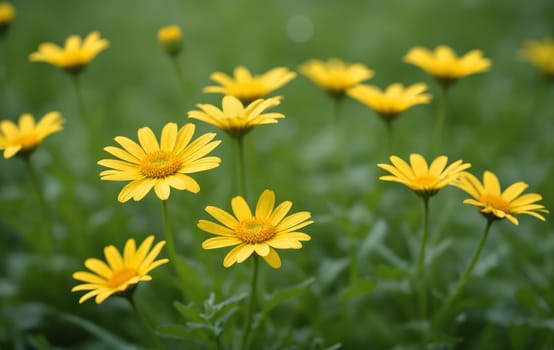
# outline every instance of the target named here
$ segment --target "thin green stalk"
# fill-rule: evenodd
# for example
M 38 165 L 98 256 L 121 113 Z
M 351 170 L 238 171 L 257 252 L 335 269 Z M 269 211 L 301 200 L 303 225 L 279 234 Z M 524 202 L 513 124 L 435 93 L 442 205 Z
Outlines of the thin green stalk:
M 393 153 L 393 136 L 392 119 L 384 119 L 386 124 L 387 133 L 388 145 L 389 155 L 392 155 Z
M 243 332 L 243 336 L 241 345 L 240 349 L 244 350 L 248 349 L 248 340 L 251 329 L 252 320 L 256 302 L 257 287 L 259 258 L 257 254 L 253 254 L 253 269 L 252 276 L 249 302 Z
M 163 222 L 168 251 L 170 258 L 172 264 L 178 276 L 181 277 L 180 272 L 178 265 L 177 255 L 174 240 L 170 222 L 167 204 L 167 200 L 162 200 L 162 210 Z
M 436 319 L 434 329 L 438 330 L 442 322 L 452 303 L 462 291 L 471 275 L 472 271 L 478 260 L 482 250 L 486 241 L 492 224 L 495 219 L 488 219 L 480 241 L 477 249 L 474 254 L 472 259 L 468 267 L 464 273 L 460 278 L 457 283 L 453 291 L 446 300 L 439 311 Z
M 332 95 L 334 94 L 331 95 L 333 102 L 333 118 L 335 122 L 339 120 L 342 103 L 343 97 L 343 95 Z
M 135 313 L 141 321 L 147 330 L 150 335 L 152 339 L 152 345 L 157 349 L 161 350 L 165 349 L 162 342 L 161 341 L 156 334 L 154 330 L 140 310 L 138 308 L 134 300 L 132 295 L 126 297 L 133 309 Z
M 178 79 L 185 98 L 189 97 L 188 88 L 188 86 L 184 76 L 184 74 L 177 58 L 177 56 L 172 56 L 171 59 L 172 63 Z
M 247 190 L 246 173 L 246 169 L 244 151 L 244 140 L 243 135 L 236 137 L 237 143 L 238 167 L 238 177 L 240 194 L 245 197 L 247 197 Z
M 435 155 L 439 153 L 440 151 L 442 140 L 442 134 L 444 127 L 446 116 L 446 110 L 448 90 L 448 86 L 444 84 L 441 84 L 441 95 L 437 112 L 437 118 L 435 128 L 435 132 L 432 150 L 432 154 Z
M 426 290 L 424 281 L 425 275 L 424 271 L 425 265 L 425 254 L 426 244 L 428 236 L 429 226 L 429 197 L 425 196 L 423 197 L 424 207 L 424 211 L 423 224 L 422 235 L 419 252 L 417 266 L 417 278 L 419 286 L 419 297 L 420 315 L 422 320 L 426 320 L 427 299 Z
M 51 254 L 53 250 L 51 239 L 49 234 L 51 225 L 49 223 L 49 218 L 50 216 L 48 207 L 44 197 L 41 184 L 39 179 L 31 163 L 30 154 L 23 157 L 31 182 L 37 200 L 41 211 L 40 228 L 41 233 L 42 231 L 41 239 L 39 245 L 41 250 L 47 254 Z
M 82 119 L 84 123 L 87 128 L 90 127 L 87 117 L 86 109 L 84 99 L 80 85 L 79 76 L 78 74 L 72 74 L 72 79 L 78 102 L 79 111 Z

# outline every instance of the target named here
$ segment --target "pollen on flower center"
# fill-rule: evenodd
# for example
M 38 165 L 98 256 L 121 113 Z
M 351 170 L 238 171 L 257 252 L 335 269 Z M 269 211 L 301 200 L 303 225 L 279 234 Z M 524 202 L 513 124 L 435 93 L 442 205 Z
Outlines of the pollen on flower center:
M 499 196 L 490 194 L 483 194 L 480 199 L 479 201 L 495 209 L 500 210 L 506 213 L 510 213 L 511 211 L 509 203 L 505 200 Z
M 275 227 L 268 222 L 255 218 L 245 220 L 241 221 L 239 225 L 235 230 L 237 238 L 238 238 L 247 243 L 261 243 L 266 241 L 272 238 L 275 234 Z
M 167 176 L 176 174 L 182 166 L 182 161 L 175 155 L 171 153 L 161 150 L 156 152 L 152 153 L 146 155 L 142 161 L 139 167 L 140 170 L 143 175 L 149 178 L 162 178 Z
M 137 273 L 136 269 L 126 268 L 124 268 L 114 273 L 111 277 L 107 282 L 107 286 L 110 288 L 114 288 L 118 287 L 127 282 L 133 277 L 137 275 Z

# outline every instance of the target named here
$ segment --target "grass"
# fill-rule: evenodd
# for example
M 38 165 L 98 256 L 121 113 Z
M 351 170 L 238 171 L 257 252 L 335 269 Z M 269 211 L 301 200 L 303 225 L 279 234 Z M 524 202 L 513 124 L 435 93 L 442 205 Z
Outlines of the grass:
M 384 87 L 396 81 L 406 84 L 425 81 L 436 98 L 440 88 L 418 68 L 402 63 L 402 57 L 412 46 L 450 45 L 460 54 L 479 47 L 493 62 L 492 71 L 462 79 L 449 93 L 442 151 L 452 160 L 464 159 L 478 177 L 487 169 L 497 173 L 503 186 L 519 181 L 530 183 L 529 191 L 543 194 L 545 208 L 554 209 L 554 189 L 550 184 L 553 168 L 553 86 L 546 92 L 543 123 L 538 129 L 532 111 L 540 79 L 534 68 L 516 57 L 524 39 L 552 36 L 554 5 L 547 1 L 501 1 L 444 3 L 440 1 L 342 2 L 251 1 L 179 2 L 112 1 L 80 2 L 26 0 L 16 3 L 17 18 L 0 44 L 0 118 L 13 120 L 26 111 L 38 117 L 58 109 L 67 121 L 63 132 L 50 136 L 32 156 L 51 215 L 54 254 L 42 255 L 34 248 L 42 215 L 22 160 L 1 160 L 0 188 L 0 349 L 89 349 L 150 347 L 149 334 L 124 299 L 111 298 L 102 304 L 78 303 L 79 293 L 69 292 L 76 283 L 71 277 L 88 257 L 101 257 L 103 247 L 112 244 L 120 248 L 130 236 L 140 240 L 152 233 L 163 238 L 160 203 L 152 193 L 140 202 L 117 203 L 121 183 L 99 181 L 97 161 L 108 156 L 102 149 L 120 135 L 135 138 L 138 127 L 149 126 L 158 134 L 166 122 L 187 123 L 186 113 L 198 103 L 219 104 L 221 96 L 201 94 L 201 88 L 210 84 L 209 74 L 215 71 L 231 72 L 236 65 L 245 65 L 257 74 L 279 65 L 295 70 L 306 59 L 336 57 L 352 62 L 362 62 L 377 73 L 369 82 Z M 285 98 L 278 110 L 287 116 L 278 124 L 255 128 L 244 141 L 250 204 L 266 187 L 276 191 L 277 201 L 292 200 L 295 211 L 310 210 L 316 223 L 305 229 L 313 238 L 299 251 L 282 251 L 283 267 L 276 271 L 260 263 L 259 307 L 251 337 L 253 349 L 335 349 L 341 344 L 343 349 L 548 349 L 553 347 L 554 294 L 553 225 L 549 216 L 545 224 L 530 217 L 521 218 L 518 228 L 505 221 L 494 224 L 470 282 L 453 304 L 439 336 L 429 339 L 428 323 L 418 321 L 418 294 L 410 285 L 416 266 L 422 220 L 421 200 L 401 186 L 377 180 L 384 173 L 375 166 L 389 158 L 384 124 L 366 107 L 351 99 L 343 100 L 338 120 L 333 120 L 333 101 L 307 79 L 299 76 L 277 92 Z M 236 194 L 234 141 L 218 131 L 222 143 L 214 153 L 223 159 L 220 168 L 194 176 L 202 187 L 198 195 L 173 190 L 168 206 L 179 255 L 192 267 L 190 281 L 191 299 L 183 300 L 170 265 L 154 270 L 152 282 L 142 283 L 136 291 L 136 304 L 159 334 L 167 349 L 238 349 L 250 282 L 251 261 L 225 269 L 222 265 L 224 250 L 203 251 L 199 244 L 209 236 L 195 227 L 198 219 L 210 219 L 203 209 L 208 205 L 229 209 L 230 198 Z M 430 202 L 430 229 L 426 265 L 428 314 L 433 315 L 471 259 L 484 224 L 483 218 L 462 202 L 467 196 L 454 188 L 446 188 Z M 50 65 L 28 62 L 28 55 L 46 40 L 61 44 L 70 33 L 83 35 L 98 29 L 110 42 L 110 48 L 98 56 L 82 74 L 80 83 L 87 110 L 98 129 L 92 138 L 80 117 L 78 101 L 70 78 Z M 403 159 L 413 152 L 425 154 L 431 145 L 438 97 L 430 104 L 412 108 L 395 121 L 394 150 Z M 181 25 L 185 34 L 185 52 L 179 61 L 191 90 L 185 98 L 170 62 L 155 40 L 158 27 L 174 23 Z M 294 16 L 306 16 L 313 24 L 313 35 L 305 42 L 294 42 L 287 33 L 287 21 Z M 215 131 L 210 126 L 196 122 L 199 133 Z

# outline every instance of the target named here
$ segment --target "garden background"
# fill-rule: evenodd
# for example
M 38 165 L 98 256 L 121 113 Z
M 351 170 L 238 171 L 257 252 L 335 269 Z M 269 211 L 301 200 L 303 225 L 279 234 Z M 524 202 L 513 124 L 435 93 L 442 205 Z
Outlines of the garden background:
M 112 244 L 121 249 L 130 236 L 140 241 L 150 233 L 163 240 L 160 203 L 152 192 L 140 202 L 119 203 L 116 199 L 122 183 L 100 181 L 98 160 L 111 157 L 102 150 L 119 134 L 136 140 L 136 129 L 149 125 L 157 135 L 166 122 L 187 123 L 186 113 L 201 103 L 220 104 L 221 95 L 201 93 L 213 71 L 230 72 L 241 64 L 258 74 L 280 65 L 295 70 L 308 59 L 337 57 L 348 62 L 362 62 L 377 73 L 368 83 L 383 87 L 397 81 L 406 84 L 427 82 L 434 101 L 405 111 L 395 123 L 394 153 L 405 159 L 413 152 L 428 154 L 440 88 L 425 72 L 401 60 L 413 46 L 449 45 L 460 54 L 479 48 L 493 63 L 491 71 L 462 79 L 450 90 L 442 154 L 471 163 L 473 172 L 480 177 L 484 170 L 495 171 L 504 187 L 516 181 L 528 182 L 530 191 L 542 194 L 545 208 L 554 209 L 553 164 L 554 103 L 551 83 L 541 111 L 535 109 L 541 78 L 537 70 L 517 55 L 525 40 L 554 36 L 554 2 L 545 0 L 385 1 L 94 1 L 28 0 L 14 2 L 18 14 L 0 45 L 0 118 L 14 120 L 27 111 L 38 117 L 58 109 L 66 121 L 63 131 L 46 139 L 33 156 L 55 224 L 52 236 L 56 253 L 46 256 L 35 251 L 32 243 L 39 226 L 40 209 L 22 160 L 2 158 L 0 170 L 0 349 L 68 349 L 147 348 L 149 343 L 144 327 L 126 302 L 113 297 L 99 305 L 91 301 L 79 305 L 71 273 L 81 270 L 87 257 L 102 257 L 102 247 Z M 260 290 L 262 316 L 253 336 L 253 349 L 401 349 L 421 349 L 421 334 L 426 327 L 416 320 L 415 294 L 410 286 L 420 238 L 422 202 L 405 187 L 377 180 L 384 172 L 375 165 L 389 160 L 384 123 L 369 109 L 351 98 L 346 98 L 336 119 L 331 98 L 301 74 L 273 94 L 285 97 L 275 110 L 287 116 L 279 124 L 257 127 L 245 141 L 250 204 L 266 188 L 276 191 L 277 201 L 292 200 L 295 210 L 311 211 L 315 223 L 304 230 L 313 238 L 300 250 L 280 251 L 284 265 L 276 271 L 262 264 Z M 530 217 L 521 218 L 519 227 L 504 220 L 494 226 L 473 276 L 446 323 L 443 336 L 425 345 L 429 348 L 484 349 L 550 349 L 554 347 L 554 227 L 549 215 L 545 223 Z M 194 175 L 201 187 L 200 194 L 172 191 L 169 208 L 179 253 L 198 274 L 190 276 L 191 299 L 182 301 L 170 265 L 154 270 L 152 282 L 142 283 L 135 293 L 138 305 L 163 338 L 167 348 L 210 349 L 209 329 L 193 327 L 200 311 L 209 314 L 217 303 L 248 291 L 250 269 L 248 263 L 223 268 L 223 250 L 203 251 L 199 244 L 210 236 L 196 227 L 197 220 L 209 218 L 203 209 L 210 204 L 229 210 L 229 200 L 237 194 L 235 154 L 231 138 L 210 126 L 194 121 L 199 133 L 216 131 L 222 143 L 213 153 L 223 159 L 220 168 Z M 426 265 L 433 297 L 429 302 L 433 311 L 466 266 L 479 240 L 484 220 L 473 207 L 461 203 L 468 195 L 449 187 L 431 201 L 430 236 Z M 71 34 L 85 35 L 97 29 L 111 44 L 80 75 L 87 112 L 98 132 L 91 136 L 81 118 L 71 77 L 51 65 L 29 62 L 28 56 L 45 40 L 61 44 Z M 158 28 L 173 23 L 183 28 L 185 48 L 178 60 L 188 84 L 184 94 L 170 61 L 156 40 Z M 238 344 L 244 299 L 220 306 L 226 311 L 238 307 L 225 323 L 222 339 L 229 350 Z M 177 311 L 173 301 L 180 301 L 192 314 Z

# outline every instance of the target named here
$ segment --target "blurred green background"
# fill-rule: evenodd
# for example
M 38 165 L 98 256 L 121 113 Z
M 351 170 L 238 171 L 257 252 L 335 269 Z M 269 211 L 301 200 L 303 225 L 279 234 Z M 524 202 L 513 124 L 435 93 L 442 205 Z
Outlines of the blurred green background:
M 22 161 L 14 159 L 0 161 L 0 349 L 95 349 L 149 347 L 143 326 L 125 302 L 112 297 L 99 306 L 90 301 L 78 306 L 79 293 L 71 293 L 72 275 L 88 257 L 102 257 L 102 248 L 112 243 L 121 249 L 128 237 L 143 238 L 152 233 L 163 239 L 160 202 L 152 193 L 140 202 L 117 203 L 117 195 L 124 183 L 99 181 L 97 160 L 110 157 L 103 150 L 118 134 L 135 139 L 138 127 L 150 126 L 157 135 L 166 122 L 187 123 L 186 113 L 198 103 L 220 104 L 221 95 L 201 93 L 214 70 L 230 74 L 235 66 L 244 65 L 257 75 L 279 65 L 294 70 L 307 59 L 332 57 L 365 64 L 377 73 L 369 82 L 383 88 L 396 81 L 408 84 L 424 81 L 438 98 L 439 87 L 422 71 L 401 61 L 412 46 L 449 45 L 460 54 L 479 48 L 494 62 L 491 71 L 462 79 L 451 89 L 443 149 L 452 161 L 460 159 L 473 164 L 472 172 L 480 178 L 484 170 L 495 171 L 504 187 L 519 180 L 530 184 L 529 191 L 543 194 L 545 207 L 554 209 L 553 164 L 554 107 L 552 85 L 546 95 L 541 126 L 533 112 L 540 80 L 539 73 L 516 54 L 525 40 L 554 36 L 554 2 L 546 0 L 384 1 L 105 1 L 26 0 L 14 2 L 18 15 L 0 45 L 0 118 L 14 120 L 27 111 L 38 117 L 59 109 L 66 120 L 64 131 L 49 137 L 33 156 L 55 224 L 52 234 L 57 253 L 47 258 L 32 250 L 40 212 Z M 375 166 L 389 158 L 384 125 L 373 112 L 353 99 L 345 99 L 338 120 L 333 119 L 333 101 L 309 80 L 300 75 L 275 93 L 285 98 L 276 110 L 287 115 L 279 124 L 255 128 L 245 139 L 250 203 L 267 187 L 276 191 L 277 201 L 292 200 L 296 211 L 311 210 L 316 223 L 304 230 L 313 237 L 300 251 L 282 251 L 283 267 L 277 271 L 263 265 L 261 291 L 278 305 L 265 314 L 254 336 L 254 349 L 342 349 L 420 349 L 425 324 L 414 322 L 416 307 L 410 284 L 420 238 L 421 200 L 400 185 L 378 182 L 382 171 Z M 546 223 L 524 216 L 517 228 L 506 221 L 495 224 L 473 278 L 455 305 L 442 339 L 434 339 L 427 349 L 550 349 L 554 347 L 554 228 L 549 216 Z M 172 191 L 169 207 L 179 252 L 198 272 L 199 284 L 190 283 L 195 298 L 181 301 L 200 311 L 212 291 L 219 302 L 248 290 L 250 264 L 222 268 L 224 250 L 202 251 L 199 245 L 208 235 L 196 228 L 197 219 L 208 218 L 203 208 L 208 204 L 227 209 L 236 191 L 234 146 L 225 134 L 197 122 L 197 134 L 215 131 L 223 142 L 214 153 L 223 158 L 220 168 L 195 175 L 201 186 L 200 194 Z M 466 195 L 449 187 L 431 200 L 431 234 L 427 265 L 431 291 L 430 310 L 437 310 L 446 292 L 467 265 L 485 221 L 470 206 L 461 204 Z M 51 65 L 28 62 L 28 55 L 46 40 L 61 45 L 70 34 L 85 35 L 97 29 L 111 44 L 85 70 L 80 78 L 88 114 L 101 131 L 92 137 L 83 124 L 70 77 Z M 153 280 L 138 287 L 137 302 L 155 326 L 184 325 L 190 320 L 176 312 L 172 301 L 181 300 L 169 265 L 153 271 Z M 437 97 L 432 103 L 407 110 L 395 123 L 394 153 L 406 159 L 411 152 L 428 152 L 437 108 Z M 184 97 L 170 61 L 156 40 L 157 29 L 170 23 L 182 26 L 186 52 L 178 59 L 190 87 Z M 161 329 L 168 349 L 209 349 L 201 330 L 184 330 L 169 337 L 167 328 Z M 226 324 L 222 340 L 232 350 L 241 331 L 244 302 L 238 302 L 239 309 Z

